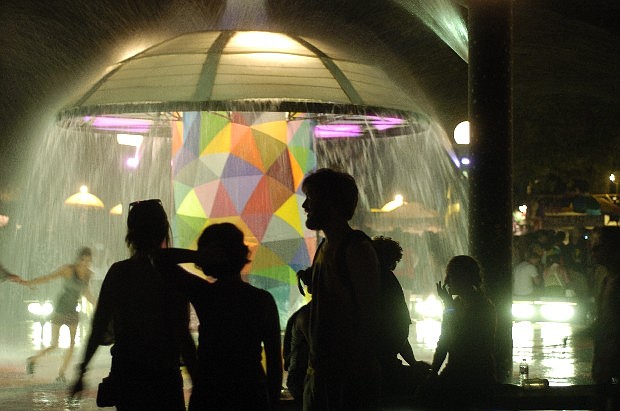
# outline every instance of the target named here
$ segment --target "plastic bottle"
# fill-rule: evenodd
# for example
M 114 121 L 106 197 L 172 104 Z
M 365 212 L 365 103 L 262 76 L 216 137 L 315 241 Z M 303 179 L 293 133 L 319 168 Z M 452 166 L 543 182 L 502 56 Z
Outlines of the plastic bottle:
M 519 381 L 522 387 L 524 384 L 525 380 L 529 379 L 529 367 L 527 362 L 526 359 L 523 359 L 519 366 Z

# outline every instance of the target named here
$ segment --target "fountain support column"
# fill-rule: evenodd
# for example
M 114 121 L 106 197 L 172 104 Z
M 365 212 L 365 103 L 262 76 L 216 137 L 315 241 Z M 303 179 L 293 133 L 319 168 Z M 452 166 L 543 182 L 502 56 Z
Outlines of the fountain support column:
M 470 248 L 473 256 L 478 259 L 484 272 L 488 295 L 495 304 L 498 316 L 496 357 L 498 376 L 501 382 L 506 382 L 512 372 L 512 317 L 511 313 L 512 297 L 511 283 L 512 233 L 512 75 L 511 60 L 512 10 L 511 0 L 470 0 L 469 5 L 469 69 L 468 73 L 469 99 L 469 113 L 472 155 L 470 205 Z

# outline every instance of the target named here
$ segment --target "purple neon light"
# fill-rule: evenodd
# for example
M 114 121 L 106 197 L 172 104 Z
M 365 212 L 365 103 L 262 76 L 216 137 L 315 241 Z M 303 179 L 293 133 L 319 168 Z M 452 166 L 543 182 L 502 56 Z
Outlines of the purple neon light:
M 362 135 L 362 130 L 361 126 L 354 124 L 326 124 L 322 125 L 317 125 L 314 130 L 315 138 L 343 138 L 358 137 Z
M 151 120 L 145 119 L 139 119 L 120 117 L 112 117 L 102 116 L 92 117 L 88 116 L 83 118 L 84 122 L 89 122 L 92 120 L 93 127 L 100 130 L 117 131 L 124 131 L 138 133 L 144 133 L 148 132 L 153 123 Z
M 392 117 L 386 117 L 370 116 L 368 117 L 371 121 L 373 127 L 379 131 L 382 131 L 394 127 L 401 125 L 405 123 L 404 119 Z

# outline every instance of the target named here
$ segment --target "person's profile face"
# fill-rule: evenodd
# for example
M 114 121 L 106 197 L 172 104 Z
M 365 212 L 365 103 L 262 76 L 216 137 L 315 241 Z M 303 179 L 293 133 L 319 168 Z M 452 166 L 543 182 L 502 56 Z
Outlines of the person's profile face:
M 314 190 L 304 188 L 303 190 L 306 197 L 305 201 L 302 203 L 302 207 L 306 213 L 306 228 L 313 230 L 319 230 L 324 228 L 328 215 L 328 211 L 324 199 L 320 198 Z

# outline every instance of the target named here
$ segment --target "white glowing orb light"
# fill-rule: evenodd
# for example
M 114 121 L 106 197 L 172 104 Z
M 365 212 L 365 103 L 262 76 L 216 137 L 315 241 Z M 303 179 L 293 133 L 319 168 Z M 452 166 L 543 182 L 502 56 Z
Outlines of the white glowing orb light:
M 534 318 L 536 311 L 534 305 L 530 303 L 512 303 L 512 315 L 515 320 L 530 320 Z
M 426 299 L 422 300 L 416 302 L 415 307 L 415 311 L 419 314 L 424 318 L 442 318 L 443 308 L 442 302 L 438 300 L 436 296 L 431 294 Z
M 521 213 L 526 214 L 527 212 L 527 205 L 523 204 L 525 205 L 520 205 L 518 208 L 518 209 Z
M 466 157 L 463 157 L 461 160 L 461 164 L 464 165 L 470 165 L 470 159 Z
M 139 159 L 136 157 L 129 157 L 126 161 L 126 165 L 131 168 L 137 168 L 139 164 Z
M 546 303 L 540 306 L 540 313 L 543 318 L 549 321 L 564 322 L 570 321 L 574 317 L 575 313 L 575 309 L 574 304 L 559 302 L 552 303 Z
M 470 125 L 469 121 L 463 121 L 456 126 L 454 130 L 454 139 L 457 144 L 462 145 L 468 145 L 470 142 Z

